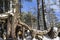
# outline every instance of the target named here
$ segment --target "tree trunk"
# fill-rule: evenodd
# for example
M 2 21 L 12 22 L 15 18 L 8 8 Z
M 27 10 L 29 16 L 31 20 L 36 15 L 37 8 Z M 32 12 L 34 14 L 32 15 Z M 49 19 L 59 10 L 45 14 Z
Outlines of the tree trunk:
M 38 28 L 36 29 L 40 30 L 40 0 L 37 0 L 37 6 L 38 12 L 37 10 L 38 15 L 37 13 L 37 17 L 38 21 L 37 19 L 38 24 Z
M 11 25 L 10 18 L 8 18 L 7 23 L 7 40 L 9 38 L 11 30 Z
M 19 7 L 18 0 L 13 0 L 13 3 L 16 4 L 12 6 L 14 7 L 13 10 L 14 11 L 15 8 L 15 12 L 13 12 L 14 14 L 14 16 L 12 18 L 12 36 L 13 40 L 17 40 L 14 38 L 16 38 L 15 31 L 15 29 L 18 23 L 18 19 L 17 21 L 19 13 Z
M 21 19 L 22 19 L 21 16 L 22 16 L 21 12 L 22 4 L 21 5 L 21 0 L 19 2 L 19 6 L 20 10 L 19 8 L 20 16 L 19 14 L 20 18 Z
M 21 0 L 20 1 L 20 15 L 21 13 Z
M 42 12 L 43 18 L 44 30 L 48 29 L 47 28 L 45 19 L 44 8 L 44 0 L 42 0 Z

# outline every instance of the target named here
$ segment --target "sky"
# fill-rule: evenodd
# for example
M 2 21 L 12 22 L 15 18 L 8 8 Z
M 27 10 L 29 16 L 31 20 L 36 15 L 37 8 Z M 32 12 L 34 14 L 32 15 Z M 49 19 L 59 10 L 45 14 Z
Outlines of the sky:
M 31 8 L 36 8 L 37 10 L 37 5 L 36 0 L 31 1 L 33 2 L 22 1 L 22 5 L 23 5 L 22 11 L 29 12 L 27 11 L 32 11 L 32 12 L 34 15 L 33 11 L 34 12 L 37 14 L 36 12 L 38 12 Z M 60 10 L 58 6 L 56 6 L 59 5 L 58 0 L 53 0 L 54 1 L 50 0 L 51 3 L 54 3 L 56 1 L 56 3 L 58 5 L 55 5 L 54 5 L 50 7 L 55 9 L 55 13 L 57 17 L 59 20 L 60 22 Z M 47 4 L 47 0 L 45 1 Z

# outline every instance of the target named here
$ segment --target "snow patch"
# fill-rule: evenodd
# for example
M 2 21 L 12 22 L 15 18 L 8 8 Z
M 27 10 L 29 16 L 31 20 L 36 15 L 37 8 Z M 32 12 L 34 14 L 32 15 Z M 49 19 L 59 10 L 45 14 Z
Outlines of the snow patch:
M 16 9 L 14 9 L 14 14 L 16 11 Z
M 1 14 L 0 13 L 0 17 L 5 17 L 9 15 Z
M 58 29 L 57 27 L 53 27 L 53 31 L 56 31 L 57 33 Z
M 7 12 L 6 13 L 12 14 L 10 15 L 14 16 L 13 11 L 14 10 L 10 10 Z
M 31 31 L 27 30 L 28 33 Z
M 26 40 L 26 38 L 23 39 Z
M 33 40 L 36 40 L 36 38 L 33 38 Z
M 44 35 L 43 40 L 59 40 L 59 37 L 57 37 L 53 39 L 49 38 L 45 36 Z

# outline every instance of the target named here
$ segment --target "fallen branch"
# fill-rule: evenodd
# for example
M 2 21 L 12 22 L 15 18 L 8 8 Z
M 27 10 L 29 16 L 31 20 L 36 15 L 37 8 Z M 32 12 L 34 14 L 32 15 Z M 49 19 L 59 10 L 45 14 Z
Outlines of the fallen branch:
M 33 35 L 34 33 L 41 36 L 47 34 L 51 29 L 52 28 L 48 28 L 48 29 L 43 31 L 35 29 L 34 29 L 30 27 L 26 24 L 20 21 L 18 25 L 21 25 L 19 26 L 24 25 L 22 26 L 28 29 L 33 31 Z

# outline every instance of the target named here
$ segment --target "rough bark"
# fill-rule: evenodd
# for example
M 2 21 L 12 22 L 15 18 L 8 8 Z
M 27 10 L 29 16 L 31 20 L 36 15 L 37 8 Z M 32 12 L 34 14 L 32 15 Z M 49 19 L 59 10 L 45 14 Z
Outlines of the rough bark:
M 40 0 L 37 0 L 37 9 L 38 9 L 37 14 L 37 18 L 38 20 L 37 19 L 38 24 L 38 28 L 36 29 L 40 30 Z
M 7 20 L 7 40 L 9 38 L 11 31 L 11 27 L 10 16 Z
M 42 0 L 42 12 L 43 18 L 44 30 L 48 30 L 47 29 L 45 18 L 44 7 L 44 0 Z
M 13 40 L 15 40 L 16 36 L 15 33 L 15 29 L 17 25 L 18 22 L 17 21 L 19 11 L 18 4 L 18 0 L 13 0 L 13 3 L 16 5 L 13 5 L 13 9 L 15 9 L 15 11 L 14 13 L 13 11 L 14 15 L 12 18 L 12 36 Z

